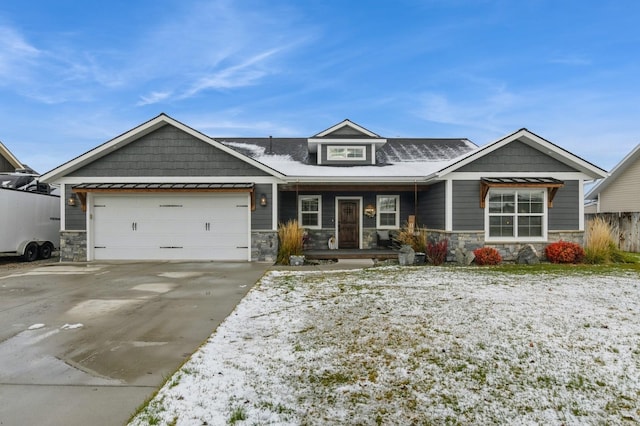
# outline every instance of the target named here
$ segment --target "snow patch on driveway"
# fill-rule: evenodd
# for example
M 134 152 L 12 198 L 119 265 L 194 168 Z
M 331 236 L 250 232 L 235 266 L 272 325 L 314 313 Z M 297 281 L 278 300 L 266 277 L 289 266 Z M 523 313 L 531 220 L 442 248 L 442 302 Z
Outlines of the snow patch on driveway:
M 194 272 L 196 271 L 191 272 L 187 271 L 180 271 L 178 272 L 166 272 L 158 274 L 158 276 L 162 277 L 178 279 L 193 278 L 195 278 L 203 276 L 204 274 L 200 272 Z
M 152 283 L 148 284 L 144 284 L 138 285 L 132 288 L 132 290 L 136 290 L 141 291 L 159 293 L 166 293 L 174 289 L 176 285 L 165 283 Z
M 89 299 L 78 304 L 74 307 L 68 310 L 67 314 L 74 317 L 91 317 L 99 315 L 104 315 L 112 313 L 126 306 L 141 302 L 140 300 L 130 299 L 113 299 L 109 300 L 97 299 Z
M 28 326 L 28 330 L 36 330 L 45 327 L 45 324 L 39 323 L 38 324 L 34 324 L 29 327 Z

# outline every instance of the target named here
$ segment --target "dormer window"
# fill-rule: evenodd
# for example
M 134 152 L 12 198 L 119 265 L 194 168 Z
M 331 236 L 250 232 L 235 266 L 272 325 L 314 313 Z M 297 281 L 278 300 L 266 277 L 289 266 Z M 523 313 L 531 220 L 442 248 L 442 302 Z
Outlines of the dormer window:
M 318 165 L 341 166 L 349 166 L 372 165 L 376 165 L 376 151 L 384 145 L 388 140 L 348 120 L 344 121 L 333 126 L 326 130 L 315 135 L 307 140 L 309 153 L 316 155 Z
M 366 150 L 364 146 L 327 146 L 327 160 L 332 161 L 343 161 L 364 160 L 366 157 Z

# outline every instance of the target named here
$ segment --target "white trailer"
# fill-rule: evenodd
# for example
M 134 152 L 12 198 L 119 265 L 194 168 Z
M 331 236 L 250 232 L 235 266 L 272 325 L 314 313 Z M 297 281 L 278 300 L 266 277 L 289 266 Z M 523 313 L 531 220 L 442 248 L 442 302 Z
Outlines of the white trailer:
M 13 189 L 0 187 L 0 253 L 11 254 L 21 256 L 27 261 L 33 261 L 39 258 L 49 258 L 55 248 L 59 248 L 60 234 L 60 196 L 17 189 Z

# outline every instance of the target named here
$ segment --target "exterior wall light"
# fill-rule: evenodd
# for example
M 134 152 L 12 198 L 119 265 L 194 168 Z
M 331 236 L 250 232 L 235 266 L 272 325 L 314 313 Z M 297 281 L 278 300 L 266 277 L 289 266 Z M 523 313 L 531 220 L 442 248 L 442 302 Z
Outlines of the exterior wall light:
M 364 208 L 364 214 L 368 217 L 372 218 L 375 216 L 376 212 L 376 208 L 371 203 Z
M 267 206 L 267 197 L 264 193 L 260 195 L 260 205 L 264 207 Z
M 72 195 L 68 198 L 67 203 L 68 205 L 74 207 L 76 206 L 76 197 L 73 195 Z

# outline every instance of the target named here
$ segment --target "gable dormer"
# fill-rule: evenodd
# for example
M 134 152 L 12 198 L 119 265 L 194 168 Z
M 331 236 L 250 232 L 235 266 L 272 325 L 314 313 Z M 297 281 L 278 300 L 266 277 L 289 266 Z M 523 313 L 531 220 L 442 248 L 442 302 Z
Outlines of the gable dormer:
M 356 124 L 347 119 L 341 122 L 319 133 L 308 139 L 308 146 L 309 152 L 316 155 L 318 165 L 344 166 L 365 165 L 376 165 L 376 150 L 387 142 L 387 140 L 363 127 Z

